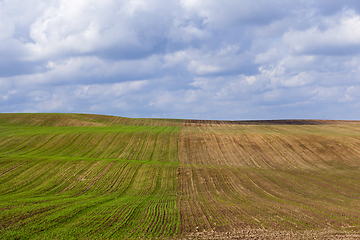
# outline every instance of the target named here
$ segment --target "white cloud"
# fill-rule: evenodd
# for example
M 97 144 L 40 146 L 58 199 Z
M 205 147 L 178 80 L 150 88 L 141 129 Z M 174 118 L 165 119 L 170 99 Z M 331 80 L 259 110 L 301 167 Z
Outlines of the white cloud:
M 273 1 L 271 2 L 264 0 L 253 1 L 237 0 L 220 1 L 214 0 L 181 0 L 182 6 L 188 11 L 199 16 L 204 19 L 204 23 L 208 24 L 212 27 L 219 28 L 233 26 L 237 26 L 241 23 L 260 24 L 266 24 L 276 19 L 282 18 L 285 13 L 284 8 L 288 4 L 287 1 Z
M 33 0 L 25 1 L 0 1 L 0 111 L 45 111 L 102 113 L 138 117 L 174 117 L 242 119 L 259 118 L 307 118 L 315 116 L 333 118 L 356 118 L 360 116 L 354 109 L 359 105 L 360 73 L 360 4 L 352 0 L 313 1 L 277 0 L 273 1 L 259 0 L 254 1 L 236 0 L 221 1 L 215 0 L 106 0 L 102 1 L 88 0 Z
M 257 81 L 255 80 L 257 80 L 255 76 L 247 76 L 245 77 L 247 82 L 251 85 Z
M 151 78 L 162 66 L 162 62 L 160 61 L 158 56 L 152 56 L 146 59 L 132 60 L 118 61 L 116 62 L 108 61 L 95 57 L 75 57 L 66 59 L 62 61 L 49 61 L 45 64 L 46 71 L 34 74 L 13 76 L 5 78 L 0 78 L 1 82 L 10 82 L 18 87 L 25 86 L 32 86 L 37 87 L 42 86 L 65 85 L 78 83 L 83 84 L 95 83 L 104 84 L 111 82 L 122 82 L 132 80 Z
M 299 53 L 331 54 L 337 55 L 340 54 L 357 54 L 360 50 L 360 15 L 358 15 L 353 11 L 348 10 L 340 13 L 335 16 L 321 18 L 320 26 L 314 26 L 303 31 L 295 30 L 288 32 L 284 35 L 284 42 L 291 46 L 294 51 Z
M 137 0 L 123 1 L 116 1 L 110 0 L 98 1 L 92 0 L 88 1 L 82 0 L 73 1 L 67 0 L 60 0 L 55 4 L 50 5 L 32 24 L 30 28 L 30 35 L 34 42 L 26 45 L 31 52 L 30 59 L 35 59 L 54 58 L 68 55 L 92 53 L 98 51 L 103 51 L 113 47 L 118 50 L 120 55 L 125 55 L 127 51 L 139 52 L 151 50 L 157 39 L 161 38 L 171 25 L 171 21 L 161 21 L 171 16 L 166 11 L 166 7 L 171 5 L 171 1 L 141 1 Z

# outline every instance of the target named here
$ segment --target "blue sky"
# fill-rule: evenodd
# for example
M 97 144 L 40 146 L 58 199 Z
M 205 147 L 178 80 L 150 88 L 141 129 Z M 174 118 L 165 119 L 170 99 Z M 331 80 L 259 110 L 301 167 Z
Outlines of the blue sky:
M 131 117 L 146 117 L 242 120 L 247 119 L 284 119 L 288 118 L 313 119 L 360 119 L 360 1 L 350 0 L 272 0 L 225 0 L 70 0 L 0 0 L 0 112 L 77 112 L 103 114 Z

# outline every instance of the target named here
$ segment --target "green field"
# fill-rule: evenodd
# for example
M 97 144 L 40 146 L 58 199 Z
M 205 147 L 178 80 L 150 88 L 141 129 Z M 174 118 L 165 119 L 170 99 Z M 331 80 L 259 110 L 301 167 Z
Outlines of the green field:
M 250 237 L 251 233 L 260 237 L 283 238 L 287 235 L 291 238 L 336 238 L 340 236 L 358 236 L 360 225 L 360 122 L 332 121 L 263 121 L 241 122 L 183 120 L 171 119 L 136 119 L 97 115 L 75 114 L 0 114 L 0 239 L 99 239 L 206 238 L 221 239 L 225 236 Z

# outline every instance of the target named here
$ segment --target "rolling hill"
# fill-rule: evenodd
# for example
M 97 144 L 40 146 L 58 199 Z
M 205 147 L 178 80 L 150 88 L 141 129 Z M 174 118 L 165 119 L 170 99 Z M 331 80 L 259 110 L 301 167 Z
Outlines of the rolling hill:
M 296 120 L 252 121 L 222 121 L 167 119 L 136 119 L 99 115 L 77 114 L 0 114 L 0 239 L 123 239 L 184 238 L 205 239 L 246 238 L 257 237 L 273 239 L 328 238 L 355 238 L 360 236 L 360 121 Z

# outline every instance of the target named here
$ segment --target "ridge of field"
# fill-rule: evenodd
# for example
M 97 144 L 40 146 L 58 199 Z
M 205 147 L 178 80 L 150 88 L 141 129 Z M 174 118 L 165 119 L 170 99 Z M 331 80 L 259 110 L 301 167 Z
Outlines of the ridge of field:
M 43 126 L 50 127 L 48 126 L 59 127 L 88 127 L 111 126 L 117 125 L 124 126 L 178 126 L 182 125 L 183 120 L 179 119 L 166 119 L 134 118 L 119 117 L 107 115 L 81 114 L 69 113 L 2 113 L 0 116 L 0 124 L 5 125 L 9 125 L 9 124 L 17 126 L 21 125 L 34 126 Z
M 256 120 L 238 121 L 216 120 L 177 119 L 145 118 L 130 118 L 107 115 L 82 114 L 68 113 L 2 113 L 0 116 L 0 124 L 10 125 L 9 124 L 20 126 L 18 125 L 36 126 L 73 127 L 105 126 L 112 126 L 116 125 L 125 126 L 213 126 L 219 125 L 223 126 L 234 125 L 313 125 L 332 124 L 353 123 L 357 123 L 356 121 L 320 120 Z
M 257 237 L 284 239 L 287 235 L 290 239 L 313 238 L 332 238 L 358 236 L 360 225 L 360 122 L 352 121 L 306 120 L 232 121 L 161 119 L 136 119 L 99 115 L 77 114 L 0 114 L 0 239 L 112 239 L 159 238 L 178 238 L 215 239 Z
M 316 125 L 333 124 L 356 123 L 357 123 L 357 121 L 345 120 L 328 120 L 306 119 L 290 119 L 268 120 L 251 120 L 237 121 L 231 120 L 233 121 L 227 120 L 206 120 L 188 119 L 184 119 L 183 122 L 184 122 L 184 126 L 217 126 L 222 125 L 220 126 L 241 125 Z

